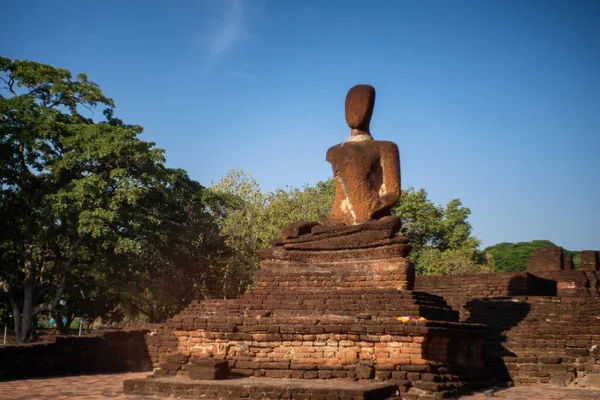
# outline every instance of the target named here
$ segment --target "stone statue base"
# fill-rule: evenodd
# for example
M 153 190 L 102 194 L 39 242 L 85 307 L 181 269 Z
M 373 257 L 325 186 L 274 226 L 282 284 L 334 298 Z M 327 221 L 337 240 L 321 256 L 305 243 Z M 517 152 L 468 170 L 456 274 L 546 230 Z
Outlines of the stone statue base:
M 340 378 L 357 380 L 377 378 L 398 385 L 404 396 L 447 396 L 469 383 L 489 383 L 483 360 L 482 349 L 485 332 L 483 325 L 458 323 L 458 312 L 449 307 L 442 297 L 414 291 L 414 267 L 406 257 L 411 247 L 405 237 L 395 235 L 400 221 L 395 217 L 386 217 L 381 220 L 353 226 L 300 223 L 289 225 L 278 239 L 272 241 L 273 247 L 262 253 L 264 259 L 255 277 L 255 287 L 237 299 L 194 302 L 166 324 L 165 329 L 148 339 L 152 349 L 156 349 L 155 378 L 130 382 L 127 387 L 128 393 L 159 394 L 160 381 L 169 386 L 171 378 L 187 379 L 189 364 L 176 365 L 173 360 L 204 357 L 228 361 L 232 376 L 241 375 L 257 378 L 314 379 Z M 218 381 L 213 384 L 203 382 L 212 390 L 224 385 Z
M 395 235 L 400 225 L 399 217 L 389 216 L 377 221 L 371 221 L 358 225 L 345 225 L 341 224 L 327 225 L 321 225 L 313 223 L 301 222 L 288 225 L 282 232 L 282 237 L 271 241 L 272 248 L 261 251 L 261 256 L 266 260 L 288 261 L 302 263 L 338 265 L 340 269 L 338 273 L 344 274 L 344 268 L 351 270 L 353 265 L 373 266 L 374 270 L 388 270 L 392 274 L 394 270 L 401 274 L 394 277 L 390 275 L 388 279 L 396 280 L 396 284 L 401 281 L 404 289 L 412 289 L 414 281 L 414 269 L 405 258 L 409 253 L 411 248 L 406 237 L 401 235 Z M 360 273 L 369 278 L 369 273 L 365 270 Z M 397 258 L 397 262 L 389 261 Z
M 414 267 L 407 258 L 399 257 L 380 259 L 346 259 L 339 261 L 326 262 L 321 259 L 318 263 L 310 259 L 317 256 L 305 254 L 303 261 L 268 259 L 261 262 L 261 269 L 256 275 L 259 280 L 255 285 L 257 289 L 277 287 L 285 287 L 302 289 L 313 288 L 375 288 L 379 289 L 390 288 L 401 290 L 412 290 L 414 286 Z
M 262 257 L 261 268 L 257 275 L 257 285 L 285 285 L 289 287 L 300 287 L 305 284 L 315 287 L 364 288 L 393 288 L 401 290 L 412 290 L 414 286 L 414 267 L 406 257 L 411 249 L 407 237 L 395 234 L 400 226 L 399 217 L 389 216 L 377 221 L 371 221 L 358 225 L 347 225 L 341 224 L 325 225 L 303 222 L 290 224 L 283 230 L 281 238 L 272 240 L 273 247 L 261 252 Z

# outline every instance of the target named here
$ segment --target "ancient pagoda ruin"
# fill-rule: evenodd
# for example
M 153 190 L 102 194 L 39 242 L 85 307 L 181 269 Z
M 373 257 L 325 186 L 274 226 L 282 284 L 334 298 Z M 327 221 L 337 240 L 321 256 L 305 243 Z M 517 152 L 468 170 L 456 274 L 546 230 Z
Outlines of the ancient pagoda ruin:
M 347 140 L 330 148 L 325 158 L 332 165 L 336 191 L 334 205 L 330 215 L 320 223 L 300 221 L 286 226 L 279 238 L 272 239 L 272 247 L 262 252 L 260 269 L 255 276 L 255 287 L 236 299 L 194 302 L 164 325 L 155 335 L 148 338 L 149 350 L 155 369 L 153 376 L 142 380 L 130 380 L 125 383 L 126 393 L 216 398 L 399 398 L 410 399 L 447 397 L 467 387 L 491 383 L 483 362 L 484 325 L 459 323 L 459 314 L 439 296 L 413 290 L 415 282 L 414 266 L 407 258 L 411 249 L 408 238 L 400 234 L 400 219 L 390 212 L 401 196 L 399 152 L 396 143 L 373 140 L 369 127 L 375 100 L 375 89 L 368 85 L 357 85 L 346 96 L 345 113 L 350 135 Z

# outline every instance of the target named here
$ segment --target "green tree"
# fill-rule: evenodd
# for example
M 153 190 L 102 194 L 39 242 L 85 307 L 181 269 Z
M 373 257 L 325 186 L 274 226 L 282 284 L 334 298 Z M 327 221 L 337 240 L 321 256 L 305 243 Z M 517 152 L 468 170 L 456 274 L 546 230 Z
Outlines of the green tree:
M 222 286 L 221 294 L 225 297 L 235 297 L 253 283 L 253 276 L 259 267 L 258 250 L 269 247 L 269 240 L 280 235 L 282 229 L 289 223 L 301 220 L 319 221 L 329 214 L 333 203 L 334 187 L 331 180 L 319 182 L 314 186 L 306 186 L 301 189 L 291 187 L 279 188 L 271 192 L 263 193 L 258 184 L 249 174 L 241 170 L 231 170 L 210 189 L 214 192 L 226 197 L 226 208 L 218 218 L 222 234 L 231 251 L 223 264 L 219 280 Z
M 485 263 L 485 257 L 477 248 L 481 242 L 471 234 L 472 227 L 468 221 L 470 210 L 462 205 L 460 199 L 453 199 L 444 207 L 440 205 L 436 206 L 428 197 L 424 189 L 415 190 L 412 186 L 403 191 L 399 203 L 393 208 L 393 213 L 401 218 L 402 222 L 401 232 L 409 237 L 413 249 L 409 257 L 414 262 L 417 275 L 430 274 L 449 274 L 479 272 L 489 270 Z
M 214 194 L 222 196 L 225 200 L 224 208 L 219 210 L 217 217 L 220 228 L 220 232 L 231 252 L 224 260 L 220 268 L 213 277 L 215 285 L 220 286 L 219 297 L 232 298 L 244 291 L 253 282 L 253 274 L 258 268 L 259 259 L 258 250 L 267 247 L 268 241 L 271 237 L 272 227 L 266 225 L 262 216 L 267 203 L 266 197 L 255 180 L 248 174 L 241 170 L 229 170 L 227 174 L 210 188 Z
M 144 240 L 139 253 L 131 254 L 127 257 L 119 257 L 115 255 L 111 261 L 107 279 L 121 296 L 122 305 L 128 312 L 130 316 L 140 314 L 149 322 L 162 322 L 183 309 L 191 300 L 215 297 L 220 294 L 220 288 L 215 283 L 215 277 L 219 276 L 223 258 L 229 254 L 229 250 L 220 236 L 219 228 L 211 212 L 222 207 L 223 199 L 210 193 L 196 181 L 191 180 L 183 170 L 168 170 L 168 183 L 154 188 L 139 205 L 159 218 L 160 223 L 143 232 Z
M 505 272 L 520 271 L 526 271 L 528 260 L 533 253 L 538 249 L 547 247 L 556 246 L 553 242 L 546 240 L 534 240 L 529 242 L 523 242 L 513 243 L 505 242 L 496 244 L 488 247 L 483 250 L 493 261 L 496 270 Z M 563 250 L 572 255 L 575 267 L 579 266 L 579 251 Z
M 33 322 L 39 313 L 55 311 L 66 289 L 69 276 L 92 268 L 100 263 L 98 255 L 110 250 L 121 255 L 140 251 L 139 226 L 159 225 L 157 216 L 141 213 L 137 206 L 150 187 L 161 181 L 164 172 L 162 151 L 137 138 L 143 129 L 139 126 L 127 125 L 113 117 L 113 100 L 105 96 L 97 85 L 82 74 L 73 77 L 69 71 L 36 62 L 0 58 L 0 78 L 4 85 L 0 92 L 0 155 L 3 162 L 0 167 L 0 261 L 0 294 L 7 295 L 10 300 L 18 342 L 28 342 Z M 83 113 L 92 113 L 100 107 L 104 109 L 105 121 L 95 122 Z
M 272 228 L 269 234 L 273 237 L 279 236 L 282 230 L 287 224 L 301 220 L 319 222 L 329 215 L 331 211 L 335 194 L 335 188 L 332 178 L 325 181 L 319 181 L 313 186 L 306 185 L 301 189 L 288 186 L 284 189 L 278 188 L 267 194 L 267 206 L 264 211 L 264 216 L 267 224 Z

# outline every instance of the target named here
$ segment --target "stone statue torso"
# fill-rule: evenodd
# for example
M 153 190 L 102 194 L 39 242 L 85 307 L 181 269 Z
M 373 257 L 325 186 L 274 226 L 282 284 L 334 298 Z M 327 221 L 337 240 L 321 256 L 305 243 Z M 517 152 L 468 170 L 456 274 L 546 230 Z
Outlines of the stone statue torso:
M 347 141 L 332 147 L 328 150 L 326 158 L 332 165 L 336 189 L 336 195 L 332 212 L 328 220 L 333 223 L 358 224 L 374 219 L 378 219 L 386 215 L 390 215 L 390 194 L 394 192 L 400 193 L 398 148 L 393 142 L 369 140 Z M 393 202 L 397 201 L 397 196 Z

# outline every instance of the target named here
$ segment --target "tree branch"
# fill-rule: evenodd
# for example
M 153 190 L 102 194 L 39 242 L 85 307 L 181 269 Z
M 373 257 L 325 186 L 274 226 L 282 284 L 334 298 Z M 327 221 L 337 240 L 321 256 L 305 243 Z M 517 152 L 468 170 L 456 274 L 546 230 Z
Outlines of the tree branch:
M 42 90 L 44 90 L 48 89 L 49 85 L 45 84 L 47 85 L 41 85 L 34 88 L 27 93 L 29 95 L 33 94 L 38 93 Z
M 15 96 L 18 96 L 16 92 L 15 92 L 13 87 L 14 85 L 14 80 L 15 79 L 11 78 L 7 81 L 3 78 L 0 77 L 0 79 L 8 85 L 8 87 L 7 87 L 11 93 Z
M 150 312 L 143 309 L 137 305 L 133 303 L 130 303 L 133 308 L 144 315 L 150 318 L 151 317 L 151 313 Z

